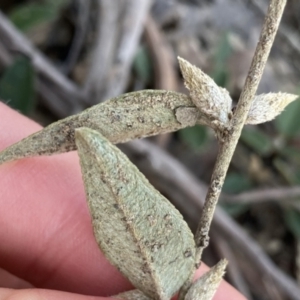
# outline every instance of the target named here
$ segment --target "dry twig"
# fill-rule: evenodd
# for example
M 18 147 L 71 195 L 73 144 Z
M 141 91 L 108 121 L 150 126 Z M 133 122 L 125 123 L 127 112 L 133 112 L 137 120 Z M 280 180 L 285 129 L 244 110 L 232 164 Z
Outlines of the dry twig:
M 224 182 L 229 165 L 245 122 L 259 83 L 277 31 L 286 2 L 286 0 L 271 0 L 266 18 L 265 19 L 261 34 L 246 81 L 244 86 L 234 115 L 231 122 L 231 127 L 229 131 L 220 142 L 220 148 L 213 172 L 210 185 L 208 190 L 201 217 L 195 237 L 196 245 L 197 249 L 196 254 L 196 268 L 200 265 L 203 250 L 208 245 L 209 231 L 214 213 Z M 183 299 L 194 278 L 190 277 L 182 288 L 180 294 L 179 299 Z
M 150 7 L 151 1 L 147 0 L 135 1 L 137 0 L 127 0 L 127 1 L 120 24 L 119 38 L 119 40 L 116 51 L 112 68 L 110 79 L 107 83 L 106 89 L 103 95 L 103 99 L 109 99 L 121 94 L 124 93 L 128 81 L 130 69 L 144 26 L 143 26 Z
M 166 39 L 162 34 L 157 25 L 152 18 L 153 17 L 148 16 L 145 26 L 145 38 L 151 54 L 153 59 L 153 63 L 155 75 L 155 88 L 176 91 L 178 90 L 178 86 L 177 77 L 174 66 L 174 56 L 171 48 Z
M 84 44 L 85 38 L 87 33 L 89 22 L 91 0 L 76 0 L 75 3 L 77 7 L 77 16 L 76 29 L 74 37 L 67 57 L 63 65 L 62 70 L 64 74 L 69 74 L 74 67 L 78 59 L 81 50 Z
M 66 113 L 71 114 L 75 113 L 83 109 L 82 96 L 80 91 L 76 85 L 56 69 L 47 58 L 30 43 L 27 38 L 22 35 L 0 11 L 0 39 L 5 47 L 10 59 L 12 58 L 11 50 L 23 53 L 31 58 L 33 65 L 42 78 L 46 80 L 45 84 L 49 83 L 59 91 L 59 95 L 58 99 L 53 99 L 52 97 L 48 97 L 47 93 L 43 93 L 44 90 L 38 84 L 38 89 L 43 95 L 46 104 L 60 117 L 64 117 Z M 7 57 L 1 62 L 6 63 L 8 62 Z
M 12 63 L 12 59 L 8 51 L 5 46 L 0 39 L 0 64 L 4 66 L 6 66 Z
M 271 0 L 267 16 L 265 20 L 259 42 L 257 46 L 251 66 L 234 115 L 232 120 L 230 133 L 224 137 L 224 141 L 220 142 L 220 147 L 216 163 L 213 172 L 210 185 L 204 206 L 202 215 L 195 238 L 198 247 L 197 260 L 200 262 L 203 250 L 207 246 L 208 238 L 208 234 L 213 215 L 224 181 L 228 168 L 248 113 L 260 80 L 272 45 L 277 31 L 286 2 L 285 0 Z
M 298 32 L 295 31 L 290 28 L 289 28 L 283 24 L 282 23 L 279 29 L 278 28 L 278 33 L 284 40 L 289 47 L 299 55 L 300 53 L 300 41 Z M 266 9 L 266 5 L 263 1 L 255 0 L 251 0 L 250 3 L 262 14 L 264 14 Z M 299 63 L 295 62 L 295 63 L 299 66 Z
M 297 186 L 293 187 L 287 187 L 258 190 L 251 191 L 242 193 L 237 195 L 221 195 L 220 201 L 223 203 L 239 203 L 237 204 L 246 203 L 244 204 L 260 203 L 268 201 L 285 201 L 289 199 L 299 199 L 300 195 L 300 187 Z
M 114 54 L 117 42 L 119 27 L 118 21 L 121 9 L 124 5 L 124 1 L 122 1 L 116 6 L 116 2 L 108 0 L 97 0 L 98 6 L 98 22 L 95 41 L 90 64 L 89 73 L 83 89 L 85 93 L 93 105 L 104 100 L 102 95 L 105 90 L 112 65 L 113 64 Z

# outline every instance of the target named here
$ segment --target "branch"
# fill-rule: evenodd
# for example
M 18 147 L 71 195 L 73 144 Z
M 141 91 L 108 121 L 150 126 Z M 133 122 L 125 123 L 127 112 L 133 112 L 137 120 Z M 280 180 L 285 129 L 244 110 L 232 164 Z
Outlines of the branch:
M 65 117 L 67 112 L 69 114 L 75 113 L 83 109 L 83 101 L 82 95 L 78 87 L 71 81 L 64 76 L 58 69 L 54 67 L 48 59 L 28 41 L 28 39 L 19 32 L 5 16 L 0 10 L 0 39 L 6 49 L 9 58 L 2 55 L 1 59 L 3 63 L 9 63 L 9 61 L 12 57 L 11 50 L 17 51 L 23 53 L 31 58 L 34 67 L 41 77 L 41 80 L 45 79 L 47 84 L 54 86 L 59 92 L 61 98 L 59 102 L 52 103 L 53 97 L 47 97 L 47 93 L 42 95 L 47 101 L 47 105 L 57 113 L 61 117 Z M 38 85 L 40 92 L 42 88 Z
M 124 4 L 122 0 L 117 6 L 114 1 L 108 0 L 97 0 L 98 6 L 98 25 L 97 23 L 95 42 L 90 61 L 89 74 L 87 75 L 87 79 L 84 85 L 84 92 L 90 100 L 92 105 L 101 102 L 103 92 L 104 92 L 113 63 L 114 54 L 117 43 L 119 27 L 118 22 L 120 11 Z
M 3 42 L 3 41 L 0 40 L 0 64 L 4 66 L 4 67 L 10 65 L 12 62 L 12 58 L 5 46 Z
M 280 28 L 278 30 L 278 35 L 282 38 L 283 38 L 286 45 L 287 46 L 298 55 L 300 54 L 300 43 L 299 36 L 298 32 L 294 30 L 290 27 L 288 27 L 284 24 L 281 24 Z M 262 14 L 264 14 L 266 7 L 265 1 L 257 0 L 251 0 L 250 3 Z M 295 61 L 294 61 L 298 66 L 299 68 L 299 63 Z
M 239 100 L 235 113 L 231 122 L 231 130 L 220 143 L 220 148 L 214 168 L 209 189 L 206 198 L 201 217 L 195 237 L 196 247 L 196 267 L 200 266 L 203 249 L 208 245 L 209 231 L 214 213 L 224 182 L 228 168 L 234 152 L 243 127 L 247 117 L 252 101 L 254 97 L 270 52 L 282 15 L 287 0 L 271 0 L 266 18 L 264 22 L 261 34 L 246 81 Z M 180 293 L 179 299 L 183 299 L 193 280 L 192 275 L 183 286 Z
M 299 185 L 294 187 L 287 187 L 258 190 L 246 192 L 236 195 L 221 195 L 220 201 L 223 203 L 232 203 L 239 204 L 246 203 L 244 204 L 260 203 L 268 201 L 284 201 L 288 199 L 294 199 L 300 197 L 300 189 Z
M 265 19 L 261 34 L 247 78 L 243 89 L 234 115 L 231 124 L 231 130 L 221 143 L 216 163 L 213 172 L 210 185 L 204 206 L 200 222 L 199 223 L 195 238 L 198 249 L 196 262 L 200 263 L 202 253 L 208 242 L 208 234 L 213 215 L 225 178 L 227 171 L 235 149 L 243 127 L 251 104 L 256 92 L 259 83 L 277 31 L 286 2 L 286 0 L 271 0 L 267 16 Z
M 69 74 L 77 63 L 80 53 L 84 44 L 88 29 L 89 21 L 90 14 L 91 0 L 77 0 L 75 2 L 77 10 L 76 12 L 77 16 L 75 33 L 72 41 L 68 55 L 62 66 L 62 72 L 65 74 Z
M 151 0 L 142 0 L 138 1 L 134 0 L 127 0 L 127 1 L 122 19 L 120 23 L 119 41 L 117 50 L 115 54 L 114 63 L 110 79 L 107 83 L 107 87 L 102 99 L 108 99 L 124 93 L 128 80 L 130 69 L 140 38 L 144 28 L 143 26 L 150 8 Z
M 215 223 L 213 223 L 213 227 L 221 234 L 231 243 L 236 247 L 239 247 L 240 250 L 246 258 L 246 259 L 251 261 L 253 267 L 257 268 L 257 275 L 263 274 L 267 276 L 272 279 L 274 284 L 278 286 L 288 297 L 288 298 L 297 300 L 299 297 L 300 289 L 297 283 L 290 277 L 281 271 L 264 252 L 261 248 L 253 239 L 249 237 L 241 227 L 237 226 L 236 222 L 227 215 L 222 211 L 218 209 L 215 215 Z
M 178 84 L 177 75 L 175 71 L 174 64 L 174 55 L 170 46 L 170 45 L 152 17 L 149 15 L 146 22 L 145 27 L 145 31 L 144 35 L 152 57 L 155 76 L 155 88 L 169 90 L 174 91 L 178 90 Z

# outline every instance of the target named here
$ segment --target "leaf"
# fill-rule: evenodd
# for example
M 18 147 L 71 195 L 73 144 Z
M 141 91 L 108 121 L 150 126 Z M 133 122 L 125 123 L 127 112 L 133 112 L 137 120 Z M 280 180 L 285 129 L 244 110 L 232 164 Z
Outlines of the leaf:
M 169 201 L 153 188 L 147 180 L 119 149 L 114 146 L 99 133 L 87 128 L 76 129 L 76 140 L 89 208 L 91 213 L 95 237 L 99 246 L 109 261 L 119 269 L 133 284 L 137 288 L 150 297 L 157 299 L 168 299 L 175 294 L 192 272 L 194 264 L 195 246 L 192 233 L 180 214 Z
M 273 149 L 273 142 L 270 137 L 261 130 L 260 129 L 255 127 L 251 127 L 251 129 L 247 128 L 246 128 L 242 131 L 241 140 L 259 154 L 262 155 L 268 155 Z
M 205 113 L 209 119 L 213 118 L 221 123 L 226 124 L 229 122 L 229 115 L 231 111 L 231 107 L 232 101 L 227 90 L 219 87 L 210 77 L 195 66 L 191 65 L 189 62 L 179 57 L 178 58 L 179 63 L 184 80 L 185 85 L 190 92 L 190 95 L 194 103 L 199 109 L 201 113 Z
M 35 74 L 34 69 L 31 63 L 30 59 L 24 56 L 19 56 L 21 57 L 16 58 L 12 65 L 6 69 L 0 80 L 0 98 L 6 102 L 12 107 L 20 111 L 25 114 L 29 114 L 32 110 L 34 106 L 35 94 L 35 89 L 34 85 L 35 79 Z
M 5 162 L 17 159 L 39 155 L 49 155 L 71 151 L 76 149 L 74 134 L 75 129 L 81 127 L 88 127 L 100 132 L 113 143 L 119 143 L 128 141 L 134 139 L 178 130 L 188 126 L 192 126 L 201 121 L 201 116 L 189 97 L 179 93 L 161 90 L 144 90 L 125 94 L 100 104 L 94 106 L 78 114 L 67 118 L 52 124 L 40 131 L 28 137 L 0 152 L 0 165 Z
M 300 108 L 300 101 L 296 101 L 292 103 L 291 103 L 286 109 L 279 117 L 275 119 L 275 125 L 278 131 L 286 137 L 293 137 L 299 134 L 300 130 L 299 122 Z
M 298 98 L 298 95 L 289 94 L 285 93 L 270 93 L 266 94 L 262 94 L 255 97 L 251 105 L 245 124 L 258 124 L 266 122 L 272 120 L 282 112 L 286 106 Z
M 204 126 L 197 125 L 192 127 L 183 129 L 178 132 L 181 139 L 185 142 L 193 149 L 198 150 L 205 147 L 208 137 L 207 136 L 207 128 Z
M 223 259 L 197 280 L 193 284 L 188 291 L 185 297 L 185 300 L 212 300 L 214 295 L 216 292 L 223 277 L 225 273 L 225 269 L 228 263 L 226 259 Z
M 130 291 L 126 291 L 128 292 L 121 293 L 115 296 L 112 297 L 116 299 L 133 300 L 151 300 L 151 298 L 142 293 L 140 290 L 132 290 Z

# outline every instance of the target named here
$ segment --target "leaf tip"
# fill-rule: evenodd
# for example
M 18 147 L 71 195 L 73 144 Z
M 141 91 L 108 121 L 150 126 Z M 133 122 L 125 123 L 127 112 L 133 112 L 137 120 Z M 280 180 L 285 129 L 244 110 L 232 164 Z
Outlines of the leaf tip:
M 213 267 L 196 281 L 194 283 L 190 288 L 185 298 L 185 300 L 211 300 L 216 292 L 223 277 L 225 273 L 225 269 L 228 263 L 227 259 L 223 259 L 220 261 Z
M 89 157 L 92 153 L 94 155 L 98 154 L 103 153 L 108 150 L 106 146 L 107 145 L 106 141 L 107 141 L 105 137 L 104 137 L 98 132 L 94 130 L 90 129 L 86 127 L 81 127 L 76 129 L 75 130 L 75 141 L 79 156 L 83 158 L 83 153 L 89 153 Z
M 276 117 L 284 110 L 287 105 L 296 100 L 300 96 L 293 94 L 284 93 L 278 92 L 280 93 L 273 93 L 263 94 L 256 96 L 253 101 L 246 120 L 245 124 L 251 124 L 253 125 L 262 123 L 273 120 Z
M 80 128 L 75 129 L 75 140 L 77 148 L 80 149 L 83 143 L 87 143 L 89 139 L 89 129 L 84 127 L 80 127 Z
M 226 90 L 219 87 L 214 81 L 211 77 L 206 74 L 199 68 L 193 65 L 184 59 L 180 57 L 178 57 L 179 64 L 184 81 L 185 87 L 189 90 L 191 98 L 196 107 L 210 120 L 212 118 L 215 120 L 217 120 L 223 124 L 227 124 L 228 120 L 228 114 L 231 109 L 231 105 L 232 101 L 231 98 Z

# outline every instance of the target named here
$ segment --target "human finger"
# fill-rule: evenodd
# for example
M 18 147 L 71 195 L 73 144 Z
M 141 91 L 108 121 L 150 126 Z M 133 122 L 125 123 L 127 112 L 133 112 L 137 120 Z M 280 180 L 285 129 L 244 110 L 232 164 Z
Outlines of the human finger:
M 37 287 L 59 289 L 73 292 L 97 295 L 110 295 L 131 287 L 127 280 L 108 262 L 99 249 L 93 235 L 90 217 L 85 199 L 77 153 L 68 153 L 51 157 L 38 157 L 21 160 L 0 166 L 0 266 Z M 41 128 L 34 122 L 12 110 L 3 104 L 0 104 L 0 126 L 1 130 L 0 141 L 0 150 Z

